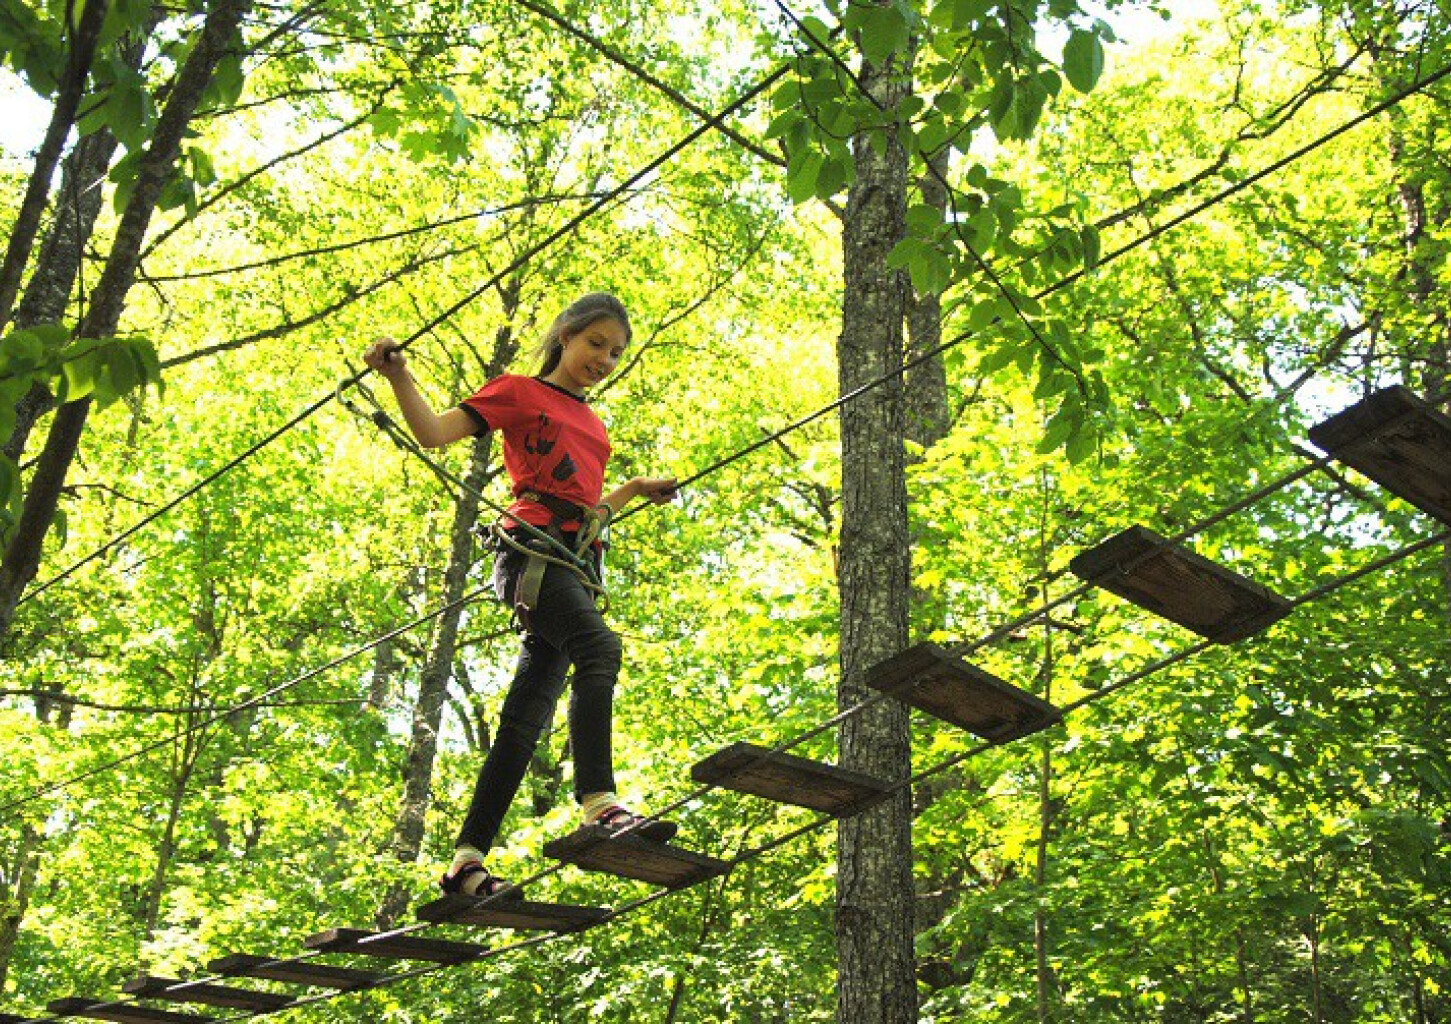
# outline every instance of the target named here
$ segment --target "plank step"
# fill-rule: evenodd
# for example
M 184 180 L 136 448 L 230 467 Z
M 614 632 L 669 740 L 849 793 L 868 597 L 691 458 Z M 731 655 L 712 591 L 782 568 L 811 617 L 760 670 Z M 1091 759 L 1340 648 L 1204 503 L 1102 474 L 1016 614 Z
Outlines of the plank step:
M 546 856 L 589 870 L 612 874 L 674 889 L 684 888 L 728 873 L 731 865 L 726 862 L 664 843 L 653 842 L 632 834 L 616 835 L 602 825 L 585 825 L 569 835 L 547 843 L 542 850 Z
M 1308 430 L 1309 438 L 1317 447 L 1447 525 L 1451 525 L 1451 420 L 1405 387 L 1398 385 L 1378 391 Z
M 443 964 L 458 964 L 479 958 L 489 951 L 486 947 L 476 944 L 422 937 L 409 934 L 393 935 L 361 929 L 335 928 L 309 936 L 303 943 L 307 948 L 321 951 L 359 954 L 392 959 L 425 961 Z
M 690 773 L 695 781 L 803 807 L 840 817 L 856 814 L 884 798 L 891 790 L 891 784 L 873 776 L 745 742 L 737 741 L 694 765 Z
M 161 977 L 142 975 L 125 984 L 122 991 L 135 996 L 245 1010 L 257 1014 L 274 1012 L 291 1004 L 294 1000 L 286 995 L 203 982 L 191 982 Z
M 865 682 L 902 702 L 995 743 L 1005 742 L 1033 734 L 1057 723 L 1063 715 L 1056 707 L 949 653 L 933 643 L 923 641 L 874 666 L 867 673 Z
M 234 954 L 209 962 L 208 970 L 215 974 L 228 977 L 250 977 L 292 984 L 351 991 L 362 990 L 375 984 L 383 975 L 361 969 L 323 964 L 305 960 L 301 961 L 284 960 L 252 954 Z
M 517 900 L 499 900 L 485 904 L 477 897 L 456 892 L 418 907 L 418 918 L 433 923 L 449 923 L 522 930 L 552 931 L 561 933 L 579 931 L 600 923 L 610 918 L 614 912 L 609 908 Z
M 1083 580 L 1104 589 L 1218 643 L 1230 643 L 1258 633 L 1290 612 L 1292 605 L 1286 598 L 1141 526 L 1133 526 L 1070 559 L 1069 568 Z
M 126 1003 L 115 1003 L 84 997 L 73 996 L 54 1000 L 47 1004 L 47 1008 L 51 1013 L 62 1016 L 75 1016 L 116 1022 L 120 1024 L 203 1024 L 216 1020 L 215 1018 L 152 1008 Z

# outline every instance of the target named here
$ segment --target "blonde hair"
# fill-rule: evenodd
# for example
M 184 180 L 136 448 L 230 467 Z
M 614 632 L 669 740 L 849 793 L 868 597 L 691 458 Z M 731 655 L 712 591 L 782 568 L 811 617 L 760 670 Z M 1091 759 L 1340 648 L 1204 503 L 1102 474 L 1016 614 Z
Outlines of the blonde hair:
M 591 292 L 574 301 L 557 316 L 546 331 L 536 349 L 536 354 L 542 359 L 538 376 L 546 376 L 556 368 L 561 358 L 564 340 L 594 323 L 607 318 L 616 320 L 624 330 L 626 343 L 632 338 L 632 331 L 627 311 L 619 299 L 607 292 Z

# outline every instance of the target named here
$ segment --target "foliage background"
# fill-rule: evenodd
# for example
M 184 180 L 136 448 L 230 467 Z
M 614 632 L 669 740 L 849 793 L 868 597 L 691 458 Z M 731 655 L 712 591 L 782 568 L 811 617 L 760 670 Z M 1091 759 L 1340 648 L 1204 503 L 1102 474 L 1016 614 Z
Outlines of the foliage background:
M 824 203 L 792 204 L 763 105 L 738 122 L 773 161 L 711 132 L 629 194 L 496 282 L 498 272 L 697 121 L 671 98 L 519 6 L 348 9 L 251 62 L 240 100 L 199 125 L 187 196 L 154 228 L 124 328 L 155 343 L 166 389 L 133 393 L 91 423 L 40 578 L 47 581 L 335 387 L 374 334 L 411 335 L 414 371 L 440 405 L 476 387 L 498 328 L 528 339 L 576 292 L 600 286 L 620 292 L 638 320 L 630 364 L 597 400 L 619 452 L 613 472 L 694 474 L 833 400 L 839 225 Z M 1435 547 L 1310 604 L 1257 639 L 1204 653 L 1099 700 L 1097 690 L 1187 643 L 1186 634 L 1093 591 L 972 659 L 1059 704 L 1086 701 L 1059 730 L 968 759 L 916 788 L 919 985 L 924 1021 L 1436 1021 L 1451 1015 L 1448 970 L 1447 574 Z M 212 486 L 22 607 L 3 643 L 1 864 L 10 905 L 28 857 L 40 860 L 5 974 L 4 1009 L 33 1013 L 57 995 L 111 993 L 136 973 L 187 974 L 232 951 L 292 954 L 312 931 L 370 921 L 388 884 L 401 878 L 424 899 L 472 783 L 515 643 L 498 607 L 469 609 L 428 820 L 426 864 L 400 864 L 387 851 L 426 625 L 237 714 L 224 712 L 436 608 L 452 503 L 430 473 L 334 402 Z M 1439 92 L 1411 99 L 1050 296 L 1047 310 L 1111 398 L 1067 448 L 1024 332 L 985 324 L 971 283 L 947 290 L 951 428 L 912 468 L 920 636 L 972 640 L 1068 587 L 1071 555 L 1133 522 L 1172 534 L 1306 462 L 1305 427 L 1374 387 L 1398 380 L 1444 398 L 1446 195 Z M 773 745 L 834 714 L 837 426 L 827 417 L 697 481 L 680 507 L 630 517 L 611 550 L 612 615 L 628 649 L 616 723 L 622 785 L 656 806 L 689 792 L 688 766 L 735 738 Z M 1377 8 L 1226 4 L 1215 19 L 1126 36 L 1091 95 L 1062 94 L 1033 135 L 962 156 L 1021 193 L 1024 220 L 1068 204 L 1099 225 L 1105 254 L 1377 102 L 1405 68 L 1367 45 Z M 833 1017 L 832 834 L 827 828 L 599 930 L 291 1013 L 299 1019 L 492 1020 L 811 1021 Z M 1287 595 L 1301 594 L 1433 530 L 1427 519 L 1362 480 L 1318 472 L 1210 528 L 1194 546 Z M 750 5 L 655 4 L 573 12 L 573 19 L 709 110 L 725 104 L 782 54 L 785 28 Z M 572 826 L 560 729 L 510 819 L 495 870 L 520 877 L 541 867 L 541 844 Z M 685 840 L 709 852 L 747 850 L 809 819 L 719 792 L 687 807 Z M 1444 21 L 1430 7 L 1381 10 L 1425 71 L 1444 63 Z M 549 897 L 618 905 L 638 894 L 630 884 L 564 874 Z M 961 753 L 973 740 L 923 720 L 913 746 L 919 770 Z M 28 166 L 13 155 L 0 172 L 5 199 L 19 196 Z M 1407 190 L 1425 200 L 1420 233 L 1407 231 Z M 156 750 L 107 770 L 105 763 L 152 742 Z

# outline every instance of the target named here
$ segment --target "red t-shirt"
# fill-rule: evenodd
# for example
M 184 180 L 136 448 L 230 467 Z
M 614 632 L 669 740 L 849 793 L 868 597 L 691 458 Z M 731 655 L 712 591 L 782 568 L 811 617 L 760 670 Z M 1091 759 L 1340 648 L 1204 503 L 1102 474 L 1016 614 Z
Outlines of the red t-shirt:
M 485 428 L 497 431 L 503 436 L 504 462 L 515 496 L 527 491 L 547 493 L 590 509 L 601 501 L 605 469 L 611 450 L 605 426 L 583 398 L 538 378 L 506 374 L 492 380 L 459 405 Z M 548 509 L 538 503 L 518 500 L 508 509 L 509 515 L 536 526 L 546 526 L 554 519 Z M 566 523 L 564 528 L 575 528 L 577 523 Z

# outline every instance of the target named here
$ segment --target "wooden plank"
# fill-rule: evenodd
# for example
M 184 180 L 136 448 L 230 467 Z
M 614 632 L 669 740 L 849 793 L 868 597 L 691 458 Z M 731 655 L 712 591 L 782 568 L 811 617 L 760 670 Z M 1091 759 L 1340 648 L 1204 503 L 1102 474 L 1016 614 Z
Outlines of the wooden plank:
M 7 1013 L 0 1013 L 0 1024 L 40 1024 L 39 1019 Z
M 191 982 L 161 977 L 143 975 L 123 985 L 123 991 L 134 996 L 244 1010 L 257 1014 L 274 1012 L 291 1004 L 294 1000 L 286 995 L 203 982 Z
M 1401 385 L 1378 391 L 1310 429 L 1309 438 L 1319 448 L 1445 524 L 1451 525 L 1451 419 Z
M 308 937 L 303 943 L 307 948 L 328 952 L 351 953 L 391 959 L 413 960 L 446 964 L 456 964 L 476 959 L 488 952 L 487 947 L 476 944 L 422 937 L 409 934 L 394 935 L 360 929 L 334 928 Z
M 840 817 L 852 815 L 881 800 L 891 789 L 890 784 L 873 776 L 744 742 L 730 745 L 694 765 L 690 774 L 696 781 L 803 807 Z
M 227 977 L 245 976 L 285 983 L 349 991 L 361 990 L 375 985 L 382 975 L 360 969 L 319 963 L 309 960 L 284 960 L 252 954 L 234 954 L 209 962 L 208 971 Z
M 418 918 L 435 923 L 449 923 L 521 930 L 553 931 L 562 933 L 582 930 L 607 920 L 613 913 L 609 908 L 517 900 L 496 900 L 486 904 L 478 898 L 459 893 L 446 895 L 418 908 Z
M 567 836 L 548 842 L 543 849 L 544 855 L 590 870 L 612 874 L 674 889 L 684 888 L 727 873 L 731 866 L 726 862 L 664 843 L 654 842 L 632 834 L 616 835 L 601 825 L 586 825 Z
M 217 1019 L 209 1017 L 152 1008 L 126 1003 L 116 1003 L 75 996 L 51 1001 L 46 1007 L 50 1012 L 63 1016 L 77 1016 L 93 1019 L 112 1021 L 118 1024 L 205 1024 Z
M 887 693 L 901 701 L 992 742 L 1007 742 L 1042 730 L 1060 721 L 1062 713 L 1052 705 L 947 652 L 935 644 L 922 642 L 868 669 L 866 684 Z
M 1290 612 L 1292 606 L 1286 598 L 1141 526 L 1133 526 L 1069 560 L 1070 569 L 1079 577 L 1218 643 L 1230 643 L 1258 633 Z

